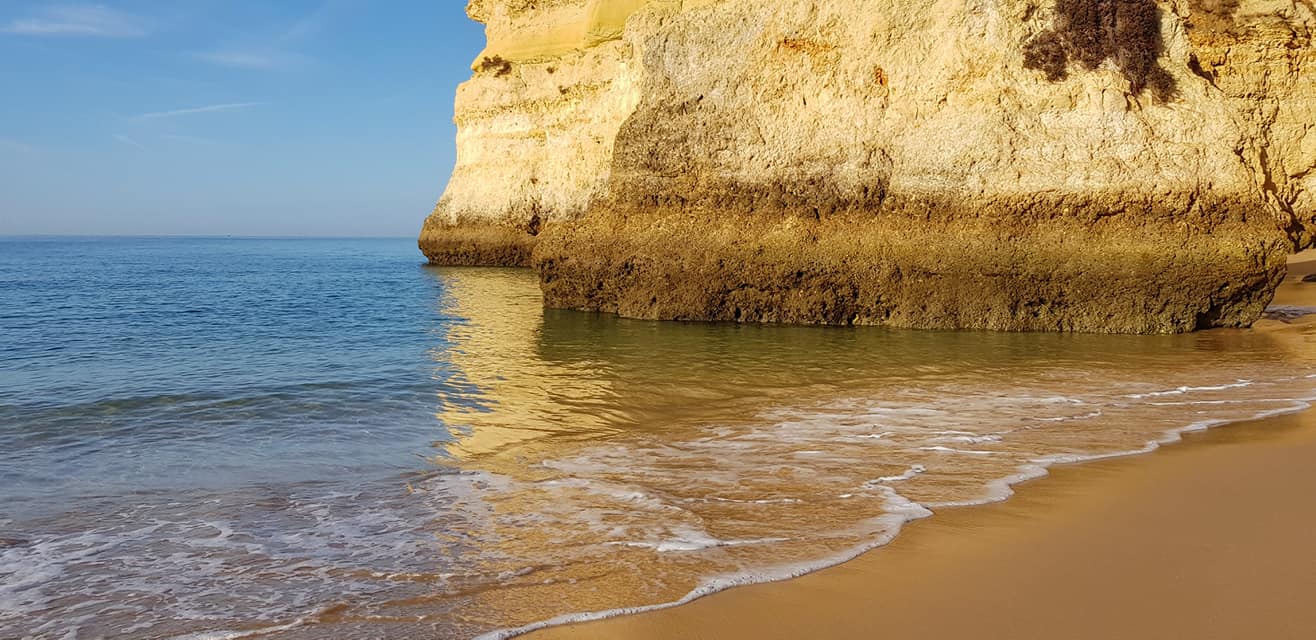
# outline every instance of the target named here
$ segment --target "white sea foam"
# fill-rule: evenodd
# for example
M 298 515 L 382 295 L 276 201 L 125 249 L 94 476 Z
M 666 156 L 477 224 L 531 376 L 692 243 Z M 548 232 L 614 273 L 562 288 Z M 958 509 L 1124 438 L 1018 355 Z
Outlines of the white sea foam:
M 923 473 L 927 470 L 926 466 L 922 464 L 915 464 L 910 467 L 900 475 L 881 477 L 872 482 L 881 484 L 906 481 L 914 478 Z
M 170 640 L 242 640 L 248 638 L 253 638 L 291 630 L 304 626 L 309 622 L 308 618 L 298 618 L 288 623 L 275 625 L 246 630 L 224 630 L 200 632 L 175 636 Z
M 930 446 L 920 447 L 918 450 L 930 452 L 985 456 L 995 455 L 997 452 L 990 451 L 957 449 L 940 445 L 936 446 Z
M 1254 382 L 1250 380 L 1239 380 L 1234 383 L 1212 386 L 1181 386 L 1174 389 L 1142 393 L 1129 394 L 1124 396 L 1131 399 L 1143 399 L 1153 397 L 1157 397 L 1207 391 L 1217 391 L 1251 386 Z
M 663 603 L 598 611 L 566 614 L 514 628 L 493 631 L 477 636 L 476 640 L 503 640 L 546 628 L 672 608 L 733 587 L 787 580 L 850 561 L 862 554 L 890 543 L 907 522 L 931 516 L 931 511 L 906 499 L 888 487 L 883 487 L 887 513 L 864 522 L 862 526 L 868 529 L 867 542 L 836 554 L 810 562 L 793 563 L 765 569 L 752 573 L 741 573 L 709 577 L 679 600 Z
M 1052 466 L 1148 452 L 1191 431 L 1298 410 L 1311 403 L 1310 377 L 1216 383 L 1205 373 L 1157 387 L 1183 393 L 1144 395 L 1148 382 L 1110 383 L 1081 394 L 1049 394 L 1041 387 L 1075 383 L 910 386 L 880 397 L 851 396 L 774 409 L 762 418 L 652 437 L 628 434 L 571 447 L 534 449 L 502 473 L 480 467 L 407 480 L 407 492 L 360 494 L 333 492 L 293 496 L 227 496 L 207 501 L 199 519 L 187 502 L 172 501 L 124 520 L 135 525 L 35 539 L 29 545 L 0 549 L 0 631 L 8 631 L 22 613 L 38 614 L 68 588 L 122 602 L 135 634 L 162 637 L 156 625 L 184 619 L 211 630 L 174 636 L 187 640 L 255 637 L 319 624 L 316 611 L 330 602 L 365 602 L 353 618 L 363 620 L 415 595 L 454 609 L 500 593 L 553 585 L 561 597 L 530 613 L 509 608 L 508 629 L 484 635 L 499 639 L 546 626 L 673 606 L 736 585 L 785 579 L 837 564 L 891 541 L 905 523 L 937 509 L 1005 500 L 1020 482 L 1044 476 Z M 638 564 L 647 567 L 642 577 L 627 576 L 615 602 L 670 602 L 558 616 L 576 589 Z M 89 601 L 84 610 L 65 610 L 60 618 L 93 628 L 105 605 Z M 490 627 L 458 627 L 440 613 L 430 622 L 447 635 L 470 636 Z M 233 619 L 266 626 L 239 632 Z M 47 620 L 38 635 L 54 633 L 56 621 Z M 105 571 L 87 561 L 123 564 Z M 152 552 L 151 543 L 163 544 L 169 553 Z M 542 601 L 517 595 L 514 602 Z
M 684 499 L 689 502 L 701 501 L 704 502 L 720 502 L 742 504 L 759 504 L 763 505 L 774 504 L 797 504 L 803 501 L 796 498 L 774 498 L 752 499 L 735 499 L 716 496 L 707 496 L 709 497 L 691 498 Z
M 1034 419 L 1044 422 L 1065 422 L 1079 420 L 1085 420 L 1102 417 L 1105 413 L 1100 410 L 1096 410 L 1079 415 L 1069 416 L 1040 417 Z
M 845 562 L 861 554 L 889 543 L 907 521 L 932 515 L 931 509 L 979 505 L 1004 500 L 1013 494 L 1014 485 L 1045 476 L 1053 466 L 1144 454 L 1181 439 L 1184 433 L 1230 424 L 1301 411 L 1311 407 L 1316 395 L 1288 401 L 1286 406 L 1261 410 L 1230 418 L 1200 420 L 1169 429 L 1138 447 L 1113 452 L 1054 454 L 1038 457 L 1017 466 L 1011 474 L 986 481 L 982 494 L 975 498 L 924 505 L 907 499 L 885 484 L 905 481 L 926 472 L 924 465 L 915 465 L 900 475 L 883 477 L 864 486 L 881 491 L 887 513 L 870 521 L 879 524 L 866 541 L 846 551 L 810 562 L 796 563 L 749 572 L 709 578 L 678 600 L 666 603 L 560 615 L 547 620 L 484 634 L 479 640 L 501 640 L 544 628 L 674 607 L 734 586 L 783 580 Z M 1248 386 L 1241 383 L 1194 388 L 1203 391 L 1220 391 Z M 843 493 L 836 497 L 843 500 L 853 498 L 855 493 Z M 921 447 L 934 452 L 947 452 L 947 448 Z
M 789 541 L 784 537 L 774 537 L 739 540 L 723 540 L 711 537 L 702 532 L 694 531 L 686 531 L 686 537 L 680 537 L 666 540 L 654 541 L 614 541 L 603 543 L 607 545 L 654 549 L 660 553 L 673 552 L 686 552 L 721 547 L 733 547 L 766 544 Z
M 999 442 L 1003 439 L 1001 435 L 993 434 L 987 434 L 983 435 L 955 435 L 939 436 L 929 439 L 933 442 L 947 442 L 967 444 L 982 444 Z

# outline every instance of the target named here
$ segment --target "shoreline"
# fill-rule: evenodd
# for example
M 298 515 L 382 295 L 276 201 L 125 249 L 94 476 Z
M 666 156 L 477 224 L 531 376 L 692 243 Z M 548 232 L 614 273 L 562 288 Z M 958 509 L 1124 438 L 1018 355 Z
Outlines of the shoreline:
M 841 638 L 877 636 L 1007 638 L 1053 637 L 1060 630 L 1068 638 L 1157 637 L 1235 638 L 1244 636 L 1305 637 L 1316 625 L 1316 612 L 1303 604 L 1316 590 L 1316 552 L 1304 548 L 1302 533 L 1316 527 L 1316 503 L 1302 510 L 1302 488 L 1316 486 L 1316 454 L 1316 412 L 1309 406 L 1224 425 L 1191 425 L 1169 433 L 1146 451 L 1049 464 L 1037 476 L 1008 483 L 1016 490 L 1006 500 L 937 508 L 934 517 L 906 521 L 893 541 L 876 544 L 853 557 L 795 577 L 693 593 L 681 602 L 605 613 L 582 614 L 485 637 L 525 637 L 539 640 L 611 638 Z M 1302 277 L 1316 272 L 1316 254 L 1309 252 L 1290 259 L 1290 272 L 1277 294 L 1274 306 L 1316 307 L 1316 284 L 1301 285 Z M 1261 320 L 1253 330 L 1279 333 L 1300 341 L 1316 324 L 1309 318 L 1292 321 Z M 1271 526 L 1247 526 L 1252 509 L 1242 519 L 1229 515 L 1241 502 L 1264 503 Z M 1255 563 L 1235 561 L 1238 556 L 1257 557 Z M 1232 486 L 1218 486 L 1228 477 L 1238 481 Z M 1238 478 L 1240 464 L 1251 472 Z M 1232 496 L 1216 503 L 1215 494 Z

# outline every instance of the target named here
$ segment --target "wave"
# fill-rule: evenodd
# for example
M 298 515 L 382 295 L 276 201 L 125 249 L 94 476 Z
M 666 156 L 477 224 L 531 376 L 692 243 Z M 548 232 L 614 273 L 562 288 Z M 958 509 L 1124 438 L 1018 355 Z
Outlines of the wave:
M 198 640 L 256 637 L 321 626 L 330 631 L 343 617 L 316 614 L 347 600 L 354 620 L 407 619 L 447 637 L 509 638 L 535 629 L 675 606 L 730 587 L 788 579 L 841 563 L 893 541 L 906 523 L 944 509 L 1006 500 L 1018 483 L 1044 476 L 1055 466 L 1151 452 L 1194 431 L 1306 409 L 1315 401 L 1312 378 L 1255 375 L 1247 379 L 1213 371 L 1190 376 L 1105 377 L 1051 370 L 1034 378 L 985 383 L 980 379 L 923 381 L 780 405 L 734 420 L 617 431 L 600 438 L 528 440 L 493 456 L 447 461 L 450 467 L 375 480 L 351 475 L 293 488 L 277 484 L 242 487 L 229 492 L 141 491 L 130 506 L 107 498 L 96 510 L 76 512 L 45 530 L 12 521 L 4 525 L 29 544 L 0 548 L 0 636 L 33 615 L 45 626 L 69 622 L 74 616 L 49 616 L 56 598 L 85 593 L 87 611 L 129 599 L 142 606 L 125 626 L 158 637 Z M 643 605 L 585 609 L 599 594 Z
M 496 630 L 477 636 L 477 640 L 504 640 L 546 628 L 600 620 L 673 608 L 731 588 L 787 580 L 842 564 L 891 543 L 910 521 L 935 516 L 935 509 L 981 506 L 1006 500 L 1013 495 L 1015 485 L 1045 477 L 1053 466 L 1075 464 L 1149 454 L 1163 446 L 1182 441 L 1184 434 L 1308 410 L 1316 400 L 1316 395 L 1295 399 L 1286 407 L 1260 411 L 1238 419 L 1198 421 L 1164 432 L 1161 437 L 1148 441 L 1142 447 L 1116 452 L 1085 455 L 1057 455 L 1038 458 L 1018 468 L 1015 474 L 989 481 L 985 495 L 977 499 L 924 505 L 909 500 L 884 484 L 908 480 L 926 471 L 918 465 L 897 476 L 883 477 L 869 484 L 884 491 L 891 512 L 872 521 L 881 524 L 880 531 L 869 540 L 842 552 L 812 562 L 796 563 L 755 572 L 718 576 L 708 579 L 679 599 L 664 603 L 566 614 L 516 627 Z M 1217 391 L 1251 386 L 1250 383 L 1184 388 L 1180 393 L 1192 391 Z M 1152 394 L 1138 397 L 1157 397 Z
M 1207 391 L 1216 391 L 1239 388 L 1245 388 L 1252 385 L 1254 381 L 1248 380 L 1239 380 L 1235 383 L 1210 386 L 1181 386 L 1174 389 L 1142 393 L 1129 394 L 1124 397 L 1135 399 L 1140 399 L 1173 395 L 1179 395 L 1196 392 Z

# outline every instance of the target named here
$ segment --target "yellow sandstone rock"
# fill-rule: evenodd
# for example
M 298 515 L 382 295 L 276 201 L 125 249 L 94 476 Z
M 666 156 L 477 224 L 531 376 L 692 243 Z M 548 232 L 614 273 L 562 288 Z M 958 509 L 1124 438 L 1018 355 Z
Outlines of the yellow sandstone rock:
M 1316 19 L 1311 0 L 942 0 L 928 4 L 883 0 L 698 0 L 472 0 L 467 13 L 488 25 L 488 44 L 457 96 L 458 164 L 446 192 L 422 231 L 420 246 L 434 264 L 534 265 L 539 270 L 547 304 L 648 318 L 1035 330 L 1170 332 L 1252 323 L 1282 277 L 1286 252 L 1312 243 L 1316 222 L 1316 75 L 1310 38 Z

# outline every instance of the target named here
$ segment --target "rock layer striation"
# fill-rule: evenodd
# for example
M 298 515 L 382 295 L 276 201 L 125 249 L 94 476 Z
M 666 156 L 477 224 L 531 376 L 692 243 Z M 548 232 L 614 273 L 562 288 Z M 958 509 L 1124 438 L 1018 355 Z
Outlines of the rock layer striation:
M 906 327 L 1163 333 L 1249 324 L 1259 316 L 1282 278 L 1287 252 L 1311 244 L 1316 224 L 1316 74 L 1310 38 L 1316 14 L 1307 0 L 945 0 L 916 6 L 892 0 L 769 0 L 751 3 L 711 0 L 472 0 L 467 13 L 487 25 L 489 42 L 457 96 L 458 167 L 422 233 L 420 247 L 435 264 L 535 265 L 548 305 L 659 319 L 890 325 Z

